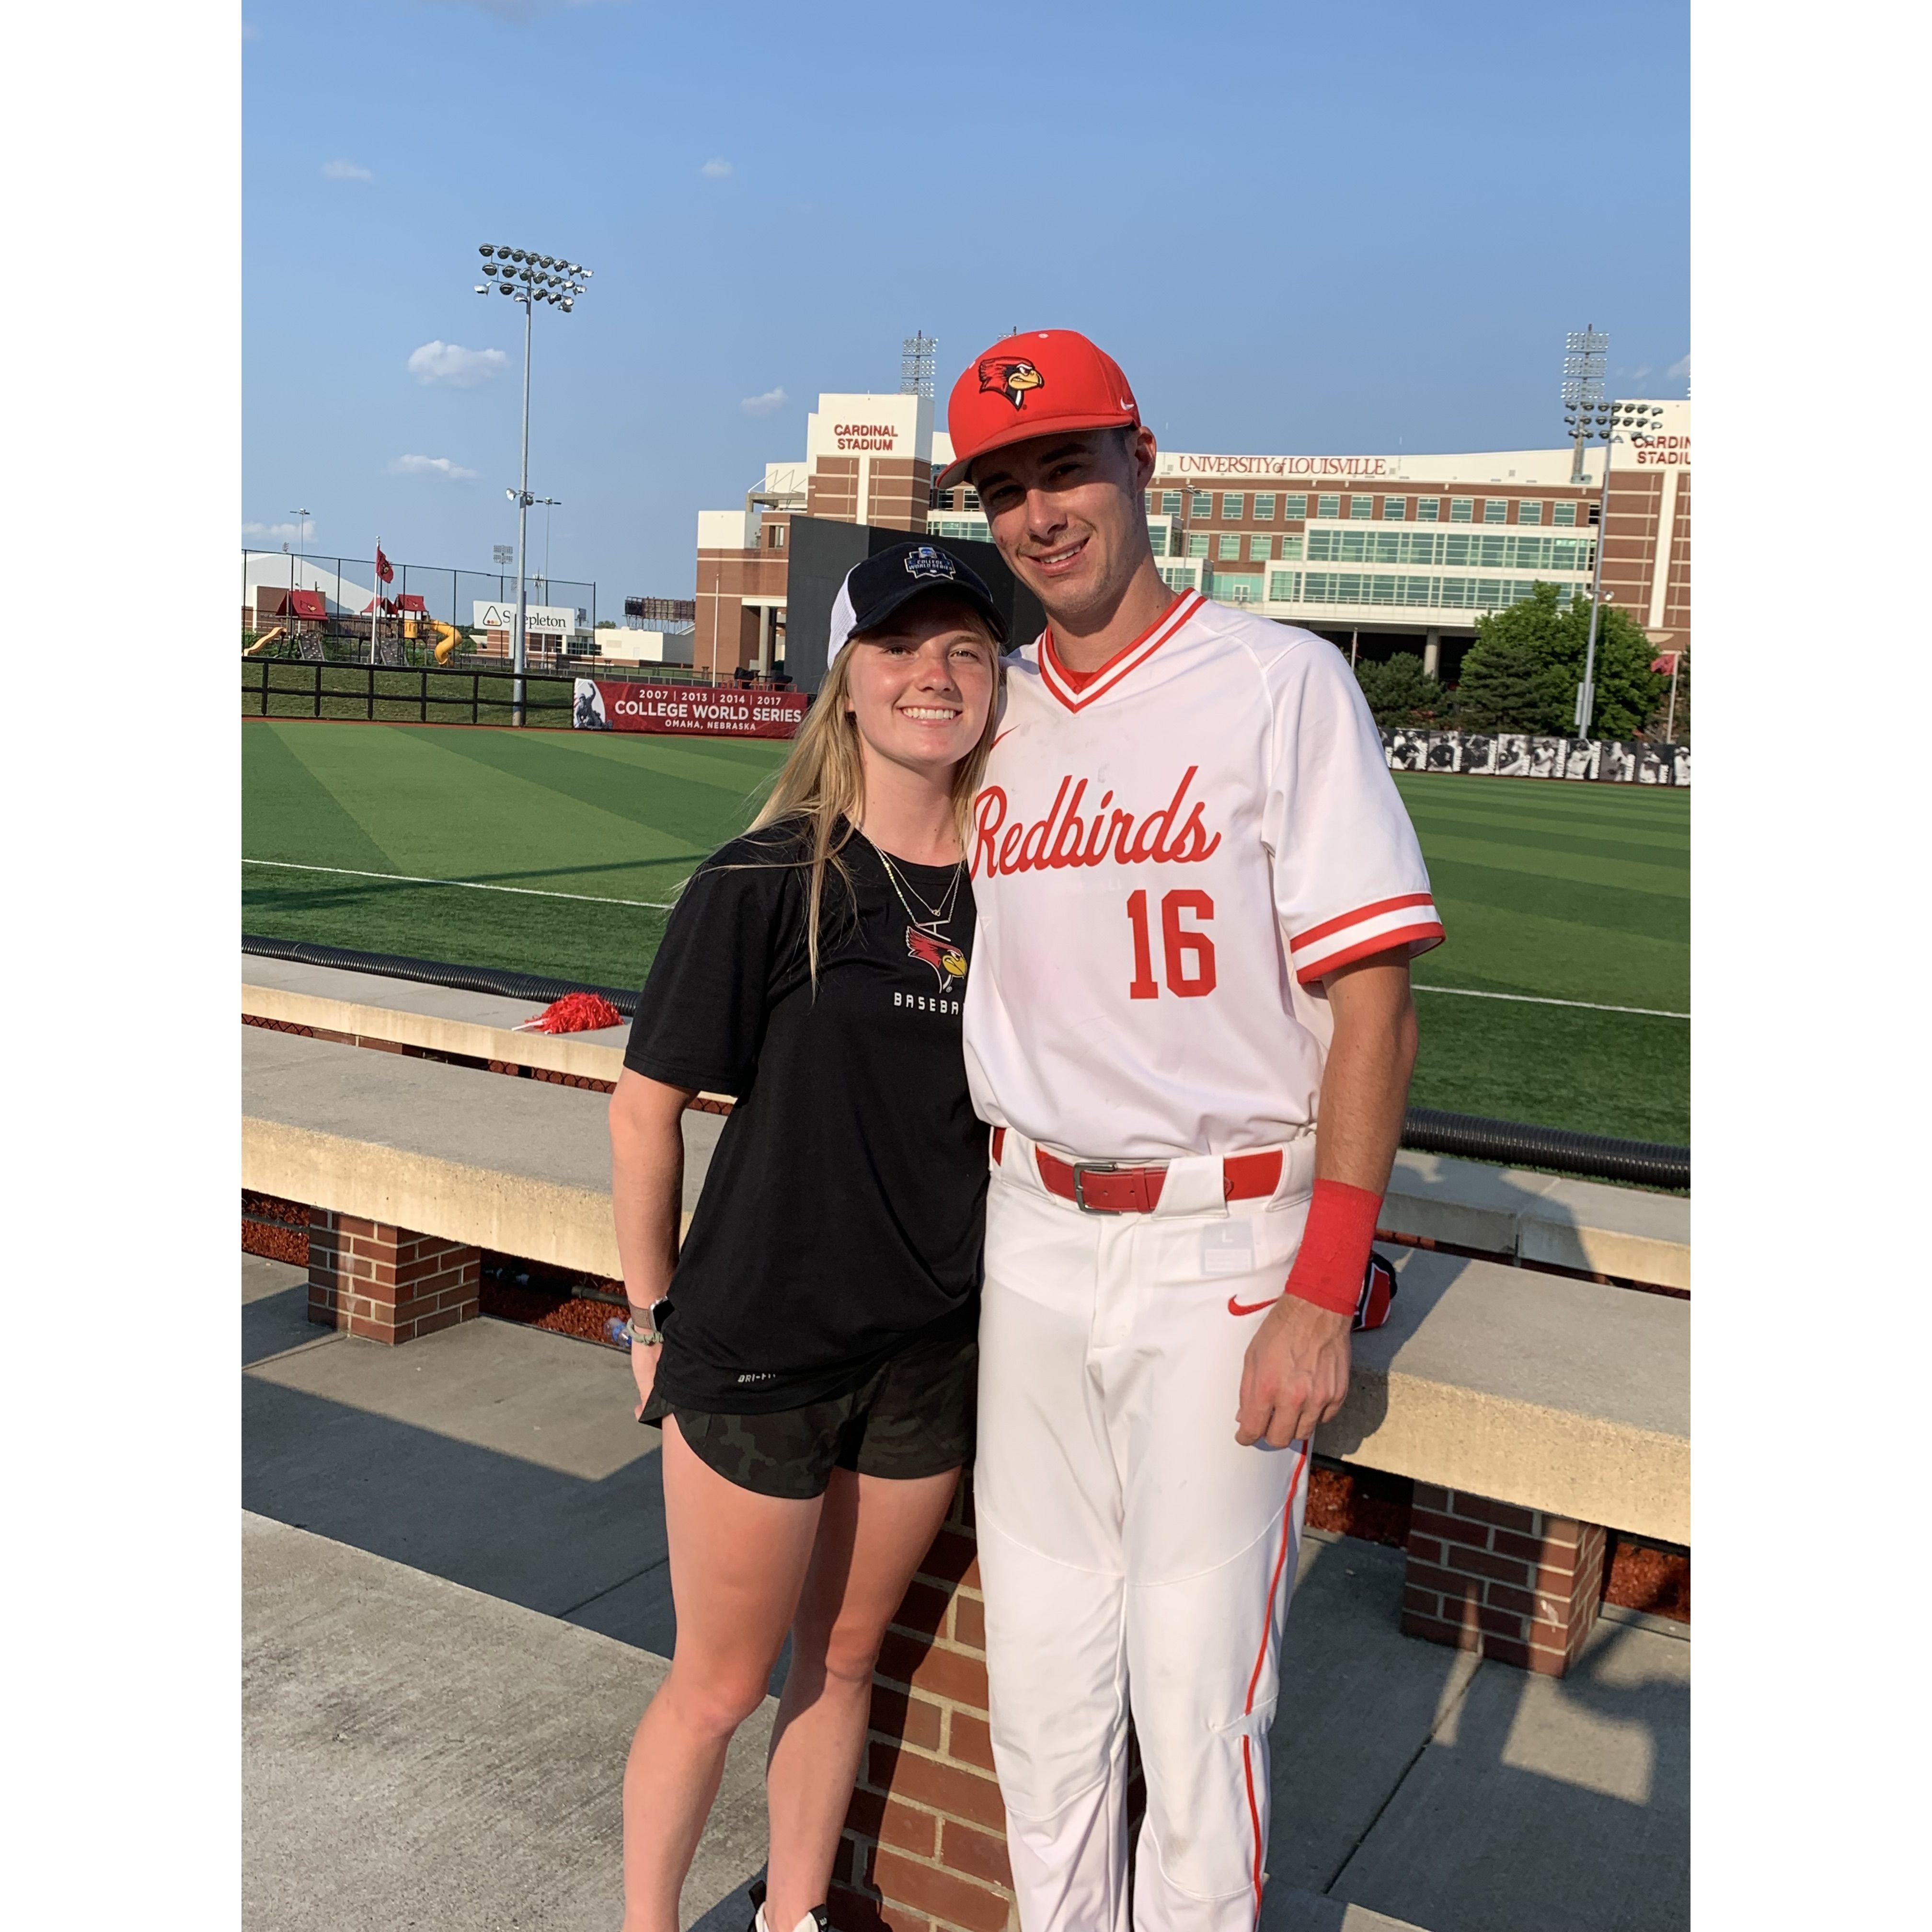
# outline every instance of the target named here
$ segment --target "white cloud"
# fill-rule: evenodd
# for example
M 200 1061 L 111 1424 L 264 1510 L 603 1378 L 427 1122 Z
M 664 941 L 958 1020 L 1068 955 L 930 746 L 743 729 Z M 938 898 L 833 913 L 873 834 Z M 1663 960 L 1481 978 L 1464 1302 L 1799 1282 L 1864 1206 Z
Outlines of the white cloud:
M 733 165 L 728 160 L 715 158 L 705 161 L 699 170 L 701 176 L 708 179 L 722 179 L 730 177 L 734 172 Z
M 437 339 L 419 346 L 408 358 L 407 369 L 421 384 L 441 383 L 460 388 L 478 386 L 504 371 L 508 364 L 506 352 L 498 349 L 473 350 Z
M 742 399 L 740 406 L 743 412 L 754 418 L 770 416 L 784 406 L 789 399 L 781 386 L 757 396 Z
M 322 178 L 332 181 L 370 183 L 376 178 L 370 170 L 352 161 L 338 159 L 325 162 L 321 170 Z
M 1630 372 L 1631 380 L 1640 381 L 1654 374 L 1653 365 L 1644 364 L 1637 367 Z
M 304 520 L 299 527 L 293 522 L 281 522 L 269 524 L 258 522 L 244 522 L 241 527 L 243 536 L 266 536 L 280 541 L 295 542 L 298 538 L 304 542 L 313 538 L 316 528 L 312 520 Z
M 398 458 L 388 466 L 390 473 L 410 476 L 436 476 L 448 480 L 470 480 L 477 476 L 477 471 L 458 465 L 446 457 L 434 458 L 409 453 Z
M 1682 379 L 1688 382 L 1690 376 L 1691 356 L 1688 351 L 1684 357 L 1669 368 L 1666 373 L 1671 379 Z

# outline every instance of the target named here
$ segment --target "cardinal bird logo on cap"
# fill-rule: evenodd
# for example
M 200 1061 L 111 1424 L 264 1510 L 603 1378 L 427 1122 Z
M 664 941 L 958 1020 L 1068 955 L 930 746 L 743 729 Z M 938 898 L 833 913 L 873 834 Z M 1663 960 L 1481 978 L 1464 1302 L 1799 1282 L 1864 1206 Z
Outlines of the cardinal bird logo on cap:
M 908 926 L 906 935 L 909 956 L 922 960 L 934 969 L 941 991 L 964 982 L 968 969 L 964 953 L 957 946 L 916 927 Z
M 980 392 L 1004 394 L 1017 410 L 1022 406 L 1026 392 L 1044 386 L 1044 378 L 1029 360 L 990 357 L 976 364 Z

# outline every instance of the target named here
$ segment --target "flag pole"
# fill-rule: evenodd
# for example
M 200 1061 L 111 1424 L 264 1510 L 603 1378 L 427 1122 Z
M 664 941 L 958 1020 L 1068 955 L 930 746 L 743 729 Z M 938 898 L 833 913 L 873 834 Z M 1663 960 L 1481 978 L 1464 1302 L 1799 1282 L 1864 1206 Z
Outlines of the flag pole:
M 1673 652 L 1666 731 L 1666 742 L 1674 744 L 1674 723 L 1678 671 L 1682 655 L 1682 651 Z
M 374 559 L 372 562 L 372 601 L 370 608 L 370 653 L 368 661 L 372 668 L 376 662 L 376 643 L 381 592 L 380 564 L 382 554 L 379 538 L 375 544 Z

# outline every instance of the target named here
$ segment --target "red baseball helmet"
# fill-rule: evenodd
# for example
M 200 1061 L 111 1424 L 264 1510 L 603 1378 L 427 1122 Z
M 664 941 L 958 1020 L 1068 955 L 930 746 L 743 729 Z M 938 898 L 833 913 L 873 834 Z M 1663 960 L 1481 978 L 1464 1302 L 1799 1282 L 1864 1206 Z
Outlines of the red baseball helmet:
M 950 391 L 947 428 L 954 448 L 954 459 L 936 479 L 938 488 L 948 488 L 964 478 L 971 462 L 993 449 L 1060 431 L 1140 424 L 1140 416 L 1132 392 L 1119 366 L 1085 336 L 1072 330 L 1024 331 L 998 341 L 968 366 Z

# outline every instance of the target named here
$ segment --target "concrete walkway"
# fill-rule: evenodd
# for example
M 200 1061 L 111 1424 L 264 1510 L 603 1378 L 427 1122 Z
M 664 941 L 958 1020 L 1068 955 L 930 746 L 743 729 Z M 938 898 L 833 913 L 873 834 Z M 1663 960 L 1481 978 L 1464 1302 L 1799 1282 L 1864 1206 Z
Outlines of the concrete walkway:
M 619 1900 L 619 1779 L 629 1733 L 662 1674 L 673 1639 L 655 1432 L 631 1420 L 623 1358 L 568 1339 L 484 1320 L 392 1350 L 309 1326 L 300 1270 L 252 1258 L 244 1261 L 245 1924 L 253 1930 L 615 1932 Z M 1556 1683 L 1400 1636 L 1400 1553 L 1345 1540 L 1310 1540 L 1291 1618 L 1274 1741 L 1275 1809 L 1264 1932 L 1372 1932 L 1397 1922 L 1435 1932 L 1674 1932 L 1688 1924 L 1688 1642 L 1650 1623 L 1600 1622 L 1582 1664 Z M 762 1754 L 770 1705 L 742 1733 L 684 1900 L 684 1925 L 742 1932 L 744 1887 L 763 1858 Z

